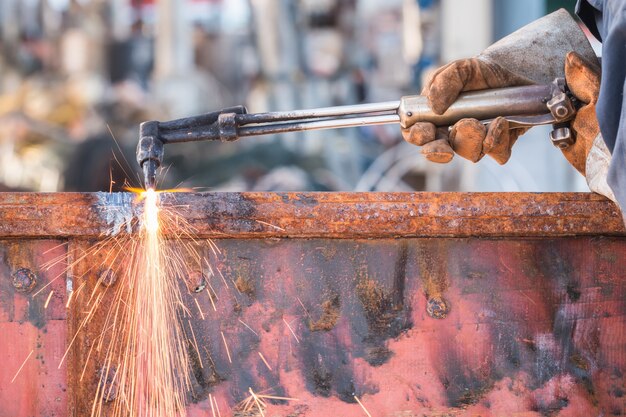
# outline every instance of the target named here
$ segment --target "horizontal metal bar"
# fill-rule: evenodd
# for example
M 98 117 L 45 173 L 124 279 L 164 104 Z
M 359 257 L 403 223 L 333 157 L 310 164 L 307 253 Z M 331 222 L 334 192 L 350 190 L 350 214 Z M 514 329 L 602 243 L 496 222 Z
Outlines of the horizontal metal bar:
M 237 129 L 238 137 L 246 137 L 300 131 L 332 129 L 372 125 L 390 124 L 399 123 L 400 120 L 398 114 L 389 114 L 385 115 L 376 115 L 360 117 L 326 118 L 288 122 L 269 122 L 265 124 L 244 125 Z M 192 130 L 163 131 L 160 137 L 163 142 L 167 144 L 199 141 L 220 140 L 220 134 L 218 126 L 213 125 L 200 127 Z
M 239 239 L 268 238 L 337 238 L 341 239 L 413 237 L 545 237 L 583 235 L 626 235 L 621 216 L 616 205 L 607 199 L 592 193 L 329 193 L 312 192 L 282 193 L 216 193 L 165 193 L 161 195 L 163 210 L 174 210 L 184 223 L 188 223 L 198 238 L 235 238 Z M 133 230 L 140 204 L 131 193 L 0 193 L 0 239 L 20 237 L 85 238 L 101 238 L 109 234 L 123 234 Z
M 194 129 L 190 129 L 167 131 L 161 131 L 159 137 L 162 142 L 166 144 L 175 143 L 206 141 L 220 140 L 220 136 L 219 127 L 214 124 L 206 126 L 200 126 Z
M 159 122 L 159 129 L 163 131 L 167 130 L 171 131 L 176 130 L 194 129 L 202 126 L 206 126 L 212 124 L 217 120 L 219 113 L 231 113 L 242 114 L 247 112 L 246 108 L 242 104 L 217 111 L 195 116 L 182 118 L 163 122 Z
M 361 126 L 399 123 L 400 120 L 397 114 L 372 116 L 347 118 L 291 122 L 279 123 L 273 123 L 265 125 L 253 125 L 243 126 L 238 129 L 238 133 L 240 137 L 282 133 L 298 131 L 318 130 L 342 128 Z
M 303 119 L 312 119 L 326 117 L 339 117 L 351 115 L 358 115 L 360 114 L 364 116 L 370 113 L 396 113 L 400 105 L 400 101 L 390 101 L 388 102 L 370 103 L 353 105 L 337 106 L 311 109 L 287 111 L 246 114 L 237 115 L 235 118 L 239 126 L 243 125 Z

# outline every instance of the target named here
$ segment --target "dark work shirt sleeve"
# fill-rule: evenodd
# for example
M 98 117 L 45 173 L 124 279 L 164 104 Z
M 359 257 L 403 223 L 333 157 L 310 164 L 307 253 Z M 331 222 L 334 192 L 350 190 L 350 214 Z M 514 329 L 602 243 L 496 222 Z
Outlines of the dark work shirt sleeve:
M 601 132 L 604 140 L 612 155 L 612 161 L 609 169 L 608 182 L 615 195 L 626 218 L 626 102 L 624 98 L 626 91 L 626 0 L 579 0 L 576 9 L 579 16 L 589 28 L 602 42 L 602 76 L 600 93 L 596 110 Z

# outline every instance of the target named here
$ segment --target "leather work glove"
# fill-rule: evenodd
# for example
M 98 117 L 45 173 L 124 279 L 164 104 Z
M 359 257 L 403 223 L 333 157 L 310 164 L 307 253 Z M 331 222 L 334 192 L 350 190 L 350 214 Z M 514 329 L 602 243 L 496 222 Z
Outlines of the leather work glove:
M 437 128 L 431 123 L 418 122 L 402 131 L 403 138 L 408 142 L 422 147 L 422 152 L 431 162 L 446 163 L 453 159 L 454 153 L 473 162 L 477 162 L 485 155 L 489 155 L 501 164 L 506 163 L 510 157 L 512 147 L 519 136 L 525 132 L 528 128 L 509 129 L 509 122 L 500 116 L 487 126 L 474 119 L 463 119 L 458 122 L 447 132 L 446 128 Z M 443 114 L 462 92 L 469 91 L 527 85 L 532 84 L 532 81 L 509 71 L 497 64 L 484 61 L 479 58 L 472 58 L 455 61 L 441 68 L 431 77 L 421 94 L 427 96 L 432 110 L 438 114 Z
M 594 52 L 580 28 L 566 11 L 560 10 L 533 22 L 492 45 L 476 57 L 455 61 L 437 70 L 423 89 L 422 94 L 426 95 L 433 111 L 441 115 L 457 98 L 461 92 L 537 84 L 550 84 L 555 78 L 564 77 L 564 63 L 569 52 L 575 51 L 582 60 L 589 63 L 598 62 Z M 477 162 L 485 155 L 489 155 L 502 165 L 509 160 L 513 144 L 528 128 L 511 129 L 507 120 L 499 116 L 486 127 L 475 119 L 462 119 L 449 129 L 428 123 L 419 122 L 402 130 L 403 138 L 408 142 L 422 147 L 422 152 L 430 161 L 443 163 L 451 161 L 455 153 L 473 162 Z M 572 162 L 579 170 L 582 143 L 567 150 L 566 158 L 571 161 L 578 158 L 576 163 Z M 574 131 L 580 130 L 585 137 L 582 118 L 580 122 L 575 122 Z M 589 95 L 581 92 L 582 103 L 591 104 Z M 572 70 L 578 60 L 570 57 L 568 64 Z M 585 110 L 579 117 L 587 117 L 594 110 Z M 585 159 L 583 150 L 582 165 Z
M 446 129 L 437 129 L 431 123 L 417 123 L 402 131 L 404 139 L 408 142 L 422 147 L 422 153 L 433 162 L 449 162 L 453 157 L 454 153 L 473 162 L 478 162 L 484 155 L 488 155 L 501 164 L 506 163 L 510 157 L 512 148 L 519 136 L 526 132 L 529 128 L 520 128 L 510 129 L 507 119 L 498 117 L 486 127 L 476 119 L 463 119 L 455 124 L 446 136 Z M 593 143 L 599 132 L 599 127 L 595 113 L 595 109 L 600 87 L 600 69 L 587 61 L 575 52 L 569 52 L 566 57 L 564 66 L 566 82 L 572 93 L 583 104 L 570 126 L 577 142 L 562 151 L 568 161 L 582 174 L 586 175 L 586 160 Z M 494 64 L 482 62 L 477 58 L 456 61 L 442 68 L 434 74 L 430 83 L 426 85 L 422 93 L 428 97 L 431 107 L 436 113 L 441 114 L 453 103 L 461 92 L 466 91 L 524 85 L 527 81 Z

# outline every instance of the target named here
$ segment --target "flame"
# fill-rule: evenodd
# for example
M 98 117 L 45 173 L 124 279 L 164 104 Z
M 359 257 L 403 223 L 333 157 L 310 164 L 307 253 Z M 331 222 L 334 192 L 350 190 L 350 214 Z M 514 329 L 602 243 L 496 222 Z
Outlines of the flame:
M 155 190 L 151 188 L 147 189 L 132 187 L 125 187 L 124 189 L 137 195 L 137 201 L 139 202 L 143 200 L 146 196 L 148 192 L 152 192 L 157 194 L 168 193 L 176 193 L 189 192 L 193 192 L 193 189 L 185 188 L 166 189 L 160 190 Z

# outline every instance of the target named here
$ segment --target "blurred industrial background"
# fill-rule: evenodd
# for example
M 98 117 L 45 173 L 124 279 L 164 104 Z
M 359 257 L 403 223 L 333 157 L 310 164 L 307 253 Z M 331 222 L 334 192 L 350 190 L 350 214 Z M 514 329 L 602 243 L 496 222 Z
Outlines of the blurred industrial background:
M 253 112 L 396 100 L 403 95 L 418 93 L 428 72 L 447 61 L 476 54 L 493 42 L 536 18 L 563 6 L 572 12 L 575 1 L 515 0 L 4 0 L 0 1 L 0 190 L 75 191 L 119 190 L 126 184 L 140 186 L 134 159 L 139 122 L 153 119 L 164 120 L 202 113 L 243 103 Z M 416 147 L 402 143 L 398 126 L 379 126 L 241 139 L 235 143 L 196 143 L 168 147 L 162 187 L 196 187 L 206 190 L 248 190 L 515 191 L 586 191 L 584 179 L 575 172 L 547 139 L 547 129 L 535 128 L 519 141 L 507 166 L 501 167 L 488 157 L 475 165 L 457 157 L 448 166 L 426 162 Z

